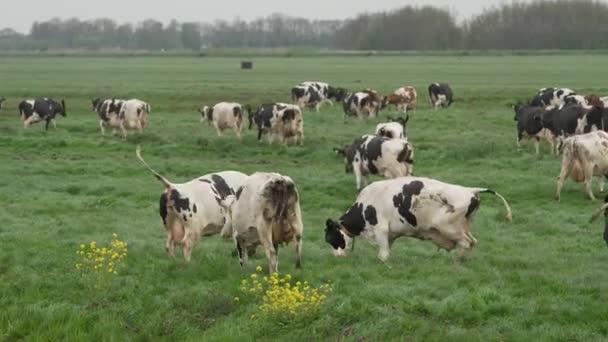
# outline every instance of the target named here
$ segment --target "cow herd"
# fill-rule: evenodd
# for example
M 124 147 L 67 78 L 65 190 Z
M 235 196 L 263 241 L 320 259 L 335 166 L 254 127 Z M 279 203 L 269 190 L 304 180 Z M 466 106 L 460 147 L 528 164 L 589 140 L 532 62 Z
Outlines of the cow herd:
M 418 93 L 414 87 L 404 86 L 387 95 L 381 95 L 370 88 L 354 92 L 322 82 L 301 82 L 290 90 L 292 103 L 266 103 L 255 108 L 232 102 L 222 102 L 199 109 L 201 121 L 213 126 L 220 137 L 225 130 L 233 130 L 240 140 L 247 117 L 249 130 L 256 126 L 259 140 L 266 134 L 270 143 L 277 139 L 284 144 L 304 144 L 304 110 L 318 110 L 324 104 L 343 103 L 344 117 L 373 118 L 387 106 L 392 106 L 405 115 L 378 124 L 374 132 L 355 138 L 352 142 L 333 150 L 344 159 L 346 173 L 354 173 L 359 196 L 342 216 L 325 222 L 325 239 L 336 256 L 343 256 L 353 248 L 354 239 L 360 235 L 378 247 L 378 258 L 387 260 L 394 240 L 403 236 L 432 241 L 438 248 L 449 251 L 457 249 L 460 257 L 466 256 L 478 242 L 471 232 L 472 220 L 480 205 L 480 193 L 491 193 L 504 202 L 508 222 L 512 217 L 511 209 L 503 196 L 490 189 L 465 187 L 422 177 L 414 177 L 414 148 L 407 135 L 408 111 L 416 110 Z M 219 234 L 225 238 L 232 238 L 241 266 L 262 244 L 268 261 L 268 272 L 278 272 L 278 250 L 280 245 L 294 242 L 296 253 L 296 267 L 301 268 L 303 231 L 300 197 L 295 181 L 288 176 L 277 173 L 258 172 L 248 175 L 235 171 L 223 171 L 202 176 L 181 184 L 173 183 L 149 166 L 142 157 L 138 146 L 136 156 L 164 187 L 159 202 L 159 211 L 167 236 L 165 247 L 168 255 L 174 257 L 177 246 L 182 247 L 185 260 L 190 261 L 194 245 L 200 238 Z M 584 96 L 566 88 L 543 88 L 527 103 L 514 105 L 518 148 L 523 137 L 534 139 L 538 154 L 540 139 L 550 142 L 552 153 L 562 152 L 562 162 L 556 195 L 558 200 L 565 178 L 569 176 L 576 181 L 584 183 L 589 197 L 594 199 L 591 184 L 592 176 L 608 176 L 608 98 Z M 129 129 L 143 133 L 148 124 L 151 106 L 145 101 L 95 98 L 92 102 L 92 110 L 98 115 L 101 134 L 109 127 L 126 139 Z M 55 124 L 56 115 L 66 116 L 66 101 L 57 102 L 48 98 L 21 101 L 18 108 L 25 128 L 42 121 Z M 427 89 L 432 108 L 448 107 L 454 102 L 452 88 L 446 83 L 432 83 Z M 368 175 L 378 175 L 387 179 L 368 184 Z M 599 209 L 608 214 L 608 204 Z M 608 224 L 605 238 L 608 243 Z

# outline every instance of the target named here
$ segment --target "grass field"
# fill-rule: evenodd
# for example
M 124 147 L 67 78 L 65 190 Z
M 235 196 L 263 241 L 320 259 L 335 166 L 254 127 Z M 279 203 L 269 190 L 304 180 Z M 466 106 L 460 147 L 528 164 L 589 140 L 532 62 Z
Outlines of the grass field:
M 444 340 L 481 341 L 504 340 L 606 340 L 608 336 L 608 273 L 603 270 L 608 261 L 601 223 L 587 224 L 591 212 L 601 203 L 586 200 L 581 185 L 567 182 L 559 205 L 553 198 L 560 163 L 543 144 L 541 156 L 534 155 L 531 143 L 518 153 L 515 146 L 515 124 L 509 103 L 529 96 L 541 86 L 568 86 L 585 93 L 608 95 L 608 84 L 599 74 L 608 67 L 608 59 L 602 56 L 530 56 L 522 57 L 477 57 L 265 58 L 255 60 L 255 70 L 239 71 L 239 59 L 183 58 L 0 58 L 0 96 L 8 97 L 0 119 L 0 340 L 289 340 Z M 373 88 L 386 93 L 406 83 L 418 87 L 420 106 L 410 120 L 409 134 L 416 150 L 416 174 L 463 185 L 489 187 L 503 194 L 513 207 L 513 223 L 502 221 L 503 207 L 498 199 L 484 196 L 472 231 L 480 242 L 467 262 L 457 263 L 453 255 L 438 251 L 431 243 L 407 239 L 398 240 L 386 265 L 376 258 L 376 248 L 360 240 L 353 255 L 335 260 L 323 238 L 324 221 L 329 217 L 337 218 L 356 198 L 354 176 L 345 174 L 343 163 L 331 150 L 372 129 L 378 121 L 343 123 L 340 106 L 326 107 L 319 113 L 305 113 L 305 146 L 289 148 L 257 142 L 254 132 L 246 132 L 242 143 L 229 135 L 219 139 L 210 126 L 200 125 L 196 107 L 224 99 L 257 105 L 264 101 L 287 101 L 290 87 L 301 80 L 323 80 L 352 89 Z M 165 257 L 164 234 L 157 208 L 162 187 L 136 160 L 134 150 L 139 143 L 148 162 L 176 183 L 210 172 L 231 169 L 247 172 L 276 171 L 293 177 L 300 190 L 304 221 L 303 271 L 295 271 L 293 248 L 280 250 L 280 271 L 317 285 L 331 280 L 334 291 L 318 315 L 287 323 L 251 318 L 258 308 L 239 291 L 239 282 L 267 261 L 260 252 L 243 270 L 232 255 L 233 244 L 216 237 L 205 239 L 195 247 L 191 264 Z M 110 136 L 100 137 L 97 118 L 90 110 L 90 99 L 99 96 L 136 97 L 149 101 L 153 108 L 150 127 L 142 137 L 132 136 L 125 142 Z M 74 269 L 79 243 L 108 241 L 114 231 L 130 244 L 127 266 L 105 286 L 93 291 Z M 15 110 L 20 98 L 46 96 L 66 99 L 68 116 L 59 120 L 57 129 L 45 132 L 42 123 L 24 131 Z M 458 101 L 447 111 L 430 111 L 425 87 L 432 81 L 450 81 Z

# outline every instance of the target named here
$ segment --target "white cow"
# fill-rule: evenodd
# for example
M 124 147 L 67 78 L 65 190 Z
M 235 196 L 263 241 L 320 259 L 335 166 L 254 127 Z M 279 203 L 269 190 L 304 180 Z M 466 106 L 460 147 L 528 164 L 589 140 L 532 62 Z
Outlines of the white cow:
M 268 273 L 278 272 L 278 246 L 284 243 L 295 242 L 296 258 L 296 268 L 301 268 L 301 259 L 303 227 L 298 192 L 295 184 L 291 178 L 277 173 L 255 173 L 246 179 L 234 196 L 229 196 L 223 203 L 229 214 L 228 231 L 232 230 L 235 243 L 241 265 L 246 262 L 248 253 L 252 251 L 260 244 L 264 247 L 268 262 Z
M 370 174 L 380 175 L 386 178 L 394 178 L 406 176 L 413 174 L 414 152 L 413 146 L 406 140 L 402 139 L 393 139 L 372 135 L 365 135 L 355 139 L 353 143 L 340 149 L 334 149 L 335 152 L 344 157 L 345 164 L 345 170 L 347 173 L 354 172 L 358 191 L 367 184 L 367 176 Z
M 243 106 L 238 103 L 221 102 L 211 107 L 205 106 L 198 111 L 201 113 L 201 122 L 206 121 L 213 124 L 217 132 L 218 136 L 221 136 L 223 131 L 230 128 L 234 130 L 238 138 L 241 139 L 241 134 L 243 119 Z
M 510 207 L 504 198 L 492 190 L 480 188 L 471 188 L 454 185 L 427 178 L 404 177 L 396 179 L 375 182 L 364 189 L 359 195 L 355 203 L 336 221 L 329 218 L 326 223 L 325 239 L 331 246 L 335 256 L 345 256 L 347 251 L 352 249 L 354 239 L 360 235 L 379 247 L 378 257 L 384 261 L 388 259 L 391 247 L 395 239 L 403 236 L 432 241 L 440 248 L 450 251 L 457 247 L 460 251 L 459 256 L 464 257 L 477 243 L 471 232 L 472 220 L 480 204 L 480 193 L 491 193 L 501 198 L 507 210 L 506 218 L 510 221 L 512 216 Z
M 148 116 L 151 111 L 150 105 L 143 101 L 136 99 L 131 99 L 124 102 L 119 112 L 119 127 L 125 140 L 127 136 L 127 130 L 133 129 L 137 129 L 140 134 L 142 134 L 148 123 Z
M 399 117 L 395 119 L 388 117 L 391 122 L 381 123 L 376 126 L 375 134 L 379 136 L 383 136 L 392 139 L 406 139 L 406 126 L 410 116 L 406 116 L 406 118 Z
M 570 137 L 564 140 L 563 145 L 562 161 L 560 174 L 557 181 L 556 200 L 559 201 L 561 192 L 565 179 L 569 176 L 576 182 L 583 182 L 587 193 L 591 200 L 596 200 L 592 190 L 592 179 L 594 175 L 600 177 L 600 190 L 603 191 L 604 176 L 608 174 L 608 133 L 601 131 L 595 131 L 590 133 Z
M 138 158 L 155 176 L 166 187 L 160 198 L 160 215 L 167 233 L 166 250 L 170 257 L 174 258 L 176 244 L 183 244 L 184 259 L 189 262 L 195 242 L 203 236 L 210 236 L 220 233 L 226 224 L 227 218 L 225 209 L 221 204 L 227 197 L 234 194 L 247 178 L 245 174 L 234 171 L 227 171 L 210 174 L 194 179 L 186 183 L 176 184 L 171 182 L 150 167 L 141 156 L 139 146 L 135 152 Z

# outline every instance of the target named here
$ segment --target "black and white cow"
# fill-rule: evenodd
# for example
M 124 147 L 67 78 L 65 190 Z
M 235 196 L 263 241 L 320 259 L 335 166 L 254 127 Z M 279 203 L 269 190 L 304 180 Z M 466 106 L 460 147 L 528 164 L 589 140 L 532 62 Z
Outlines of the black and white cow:
M 238 138 L 241 139 L 241 134 L 244 111 L 251 112 L 250 106 L 242 106 L 241 104 L 233 102 L 221 102 L 216 104 L 212 107 L 206 106 L 199 110 L 201 114 L 201 122 L 206 121 L 210 124 L 213 124 L 218 136 L 222 136 L 222 132 L 227 129 L 232 128 L 235 132 Z
M 525 138 L 534 139 L 536 154 L 539 154 L 539 147 L 540 139 L 543 138 L 550 143 L 552 154 L 555 149 L 554 146 L 554 139 L 550 131 L 543 126 L 543 116 L 546 112 L 546 108 L 518 104 L 513 107 L 515 114 L 514 120 L 517 122 L 517 146 L 519 150 L 521 147 L 521 141 Z
M 92 105 L 92 109 L 98 116 L 100 120 L 99 124 L 101 131 L 102 135 L 105 135 L 105 128 L 109 127 L 113 128 L 113 133 L 116 134 L 116 128 L 120 128 L 120 123 L 119 114 L 125 101 L 126 100 L 113 98 L 109 99 L 96 98 L 91 101 Z
M 376 135 L 386 137 L 390 139 L 407 139 L 406 129 L 407 123 L 409 120 L 409 114 L 405 118 L 401 117 L 397 117 L 396 119 L 388 116 L 389 122 L 377 124 L 375 132 Z
M 608 245 L 608 196 L 607 194 L 604 200 L 604 203 L 600 208 L 595 211 L 590 220 L 590 223 L 594 221 L 603 213 L 604 215 L 604 227 L 603 238 L 606 244 Z
M 565 138 L 574 135 L 584 133 L 585 128 L 587 125 L 587 116 L 589 109 L 579 105 L 566 105 L 558 107 L 553 106 L 547 107 L 542 117 L 542 123 L 544 128 L 548 129 L 555 143 L 557 150 Z
M 346 96 L 347 91 L 343 88 L 338 87 L 334 87 L 325 82 L 309 81 L 305 81 L 296 86 L 291 89 L 292 100 L 301 108 L 315 108 L 318 113 L 320 106 L 324 103 L 332 104 L 331 100 L 342 101 Z
M 360 235 L 379 247 L 378 257 L 384 261 L 388 259 L 393 242 L 398 238 L 404 236 L 424 240 L 431 240 L 437 247 L 450 251 L 458 247 L 461 258 L 474 247 L 477 242 L 471 232 L 473 218 L 480 205 L 480 193 L 490 193 L 496 195 L 503 201 L 507 211 L 506 219 L 510 222 L 512 215 L 508 203 L 501 195 L 491 190 L 482 188 L 470 188 L 441 182 L 433 179 L 413 177 L 404 177 L 395 179 L 375 182 L 365 188 L 359 195 L 355 203 L 337 220 L 330 219 L 326 220 L 325 238 L 336 256 L 345 256 L 348 250 L 352 250 L 354 239 Z
M 170 257 L 174 258 L 176 244 L 182 244 L 185 261 L 190 261 L 192 250 L 196 241 L 202 237 L 218 234 L 224 230 L 227 220 L 226 211 L 222 203 L 229 196 L 235 194 L 237 189 L 242 185 L 247 178 L 245 174 L 234 171 L 227 171 L 210 174 L 194 179 L 186 183 L 176 184 L 171 182 L 150 167 L 141 156 L 139 146 L 136 151 L 136 155 L 146 168 L 151 171 L 158 180 L 166 187 L 160 197 L 159 212 L 167 233 L 166 250 Z
M 3 102 L 6 100 L 4 97 L 0 97 L 0 112 L 2 109 Z
M 428 88 L 429 97 L 432 108 L 436 109 L 440 107 L 446 107 L 450 106 L 453 102 L 453 91 L 450 85 L 446 83 L 432 83 Z
M 48 98 L 38 98 L 36 99 L 24 100 L 20 102 L 18 106 L 19 112 L 25 128 L 27 128 L 33 124 L 42 121 L 46 121 L 45 129 L 48 130 L 49 124 L 51 121 L 56 129 L 55 117 L 58 115 L 66 116 L 65 101 L 62 99 L 60 103 Z
M 586 104 L 585 97 L 577 94 L 574 90 L 567 88 L 541 88 L 536 94 L 530 102 L 531 106 L 543 107 L 552 106 L 560 107 L 566 104 L 577 104 L 584 105 Z
M 355 116 L 360 119 L 363 119 L 368 117 L 375 118 L 381 110 L 385 108 L 387 104 L 385 97 L 381 97 L 375 90 L 367 89 L 349 95 L 344 98 L 343 103 L 344 118 L 351 116 Z
M 378 175 L 388 178 L 394 178 L 406 176 L 413 174 L 414 154 L 413 146 L 406 140 L 402 139 L 390 139 L 385 137 L 373 135 L 365 135 L 354 140 L 354 142 L 339 149 L 334 149 L 335 152 L 344 157 L 345 165 L 345 171 L 348 173 L 352 172 L 355 174 L 357 189 L 360 190 L 367 184 L 367 175 Z
M 100 126 L 102 135 L 105 135 L 105 128 L 109 127 L 113 129 L 113 134 L 116 134 L 116 129 L 120 129 L 123 139 L 127 139 L 128 130 L 137 130 L 141 135 L 148 124 L 148 119 L 151 109 L 150 105 L 143 101 L 136 99 L 125 100 L 119 99 L 103 99 L 97 98 L 92 101 L 93 109 L 98 115 L 100 119 Z
M 296 105 L 281 103 L 273 103 L 271 104 L 262 104 L 256 111 L 249 114 L 249 129 L 252 129 L 254 122 L 258 129 L 258 140 L 261 140 L 263 134 L 268 134 L 269 143 L 273 142 L 275 136 L 279 137 L 282 143 L 286 144 L 291 141 L 302 146 L 304 137 L 302 110 Z

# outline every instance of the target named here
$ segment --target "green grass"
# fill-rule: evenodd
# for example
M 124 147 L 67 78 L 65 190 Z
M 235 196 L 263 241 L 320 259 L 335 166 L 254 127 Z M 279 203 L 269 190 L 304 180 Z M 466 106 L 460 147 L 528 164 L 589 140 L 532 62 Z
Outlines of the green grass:
M 189 58 L 0 58 L 0 95 L 8 98 L 0 120 L 0 340 L 272 340 L 298 340 L 369 339 L 490 341 L 495 340 L 605 340 L 608 336 L 608 310 L 604 304 L 608 287 L 608 253 L 601 237 L 602 223 L 588 224 L 589 215 L 600 203 L 586 200 L 581 185 L 567 182 L 559 205 L 552 199 L 560 163 L 543 144 L 541 156 L 535 156 L 530 143 L 519 153 L 515 147 L 515 122 L 508 104 L 527 97 L 542 86 L 568 86 L 588 93 L 608 94 L 608 86 L 600 74 L 608 65 L 604 56 L 480 57 L 256 58 L 254 71 L 239 71 L 239 59 Z M 457 263 L 451 254 L 440 252 L 430 243 L 406 238 L 396 241 L 387 264 L 378 261 L 375 247 L 358 240 L 356 251 L 346 259 L 335 259 L 323 239 L 324 220 L 338 217 L 356 198 L 354 176 L 345 174 L 343 163 L 331 149 L 351 141 L 355 136 L 372 131 L 377 121 L 343 123 L 340 106 L 326 107 L 320 113 L 305 113 L 305 146 L 288 148 L 257 142 L 254 132 L 247 132 L 241 143 L 229 135 L 219 139 L 211 128 L 198 122 L 197 107 L 226 99 L 257 105 L 264 101 L 287 101 L 289 88 L 300 80 L 324 80 L 353 89 L 371 87 L 387 93 L 406 83 L 417 86 L 421 105 L 410 121 L 409 133 L 416 150 L 416 174 L 463 185 L 490 187 L 502 193 L 513 206 L 514 220 L 510 225 L 501 219 L 504 210 L 499 200 L 485 195 L 472 231 L 480 242 L 467 262 Z M 146 160 L 175 183 L 217 170 L 276 171 L 293 177 L 300 190 L 304 220 L 303 271 L 295 271 L 293 248 L 280 250 L 280 270 L 317 285 L 331 279 L 335 290 L 318 316 L 287 324 L 250 319 L 257 307 L 238 291 L 239 281 L 266 262 L 262 252 L 241 270 L 230 242 L 213 236 L 196 244 L 191 264 L 167 259 L 164 250 L 164 233 L 157 210 L 161 185 L 135 160 L 135 146 L 141 143 Z M 126 268 L 107 288 L 92 292 L 74 271 L 78 244 L 91 241 L 106 242 L 115 231 L 131 246 Z M 100 137 L 96 115 L 90 111 L 90 97 L 109 96 L 145 98 L 152 106 L 151 125 L 142 137 L 131 136 L 126 143 L 115 137 Z M 41 124 L 24 131 L 15 111 L 21 97 L 48 96 L 67 100 L 68 118 L 59 120 L 57 129 L 46 132 Z M 452 108 L 442 111 L 430 111 L 425 88 L 432 81 L 450 81 L 458 99 Z M 232 303 L 235 296 L 242 297 L 241 304 Z

